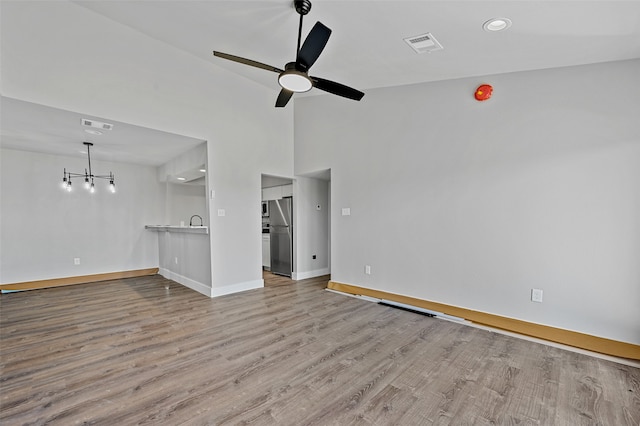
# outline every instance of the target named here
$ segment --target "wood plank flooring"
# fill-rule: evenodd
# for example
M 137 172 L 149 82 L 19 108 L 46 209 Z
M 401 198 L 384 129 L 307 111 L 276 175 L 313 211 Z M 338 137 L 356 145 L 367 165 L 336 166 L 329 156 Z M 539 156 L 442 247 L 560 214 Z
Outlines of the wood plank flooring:
M 297 282 L 288 277 L 272 273 L 269 271 L 263 271 L 263 278 L 265 287 L 283 285 L 289 285 Z M 329 281 L 328 276 L 327 279 L 323 279 L 324 284 Z
M 233 424 L 274 425 L 640 425 L 640 369 L 448 321 L 431 318 L 324 291 L 328 277 L 292 282 L 211 299 L 159 276 L 154 276 L 1 295 L 0 300 L 0 424 L 209 425 Z

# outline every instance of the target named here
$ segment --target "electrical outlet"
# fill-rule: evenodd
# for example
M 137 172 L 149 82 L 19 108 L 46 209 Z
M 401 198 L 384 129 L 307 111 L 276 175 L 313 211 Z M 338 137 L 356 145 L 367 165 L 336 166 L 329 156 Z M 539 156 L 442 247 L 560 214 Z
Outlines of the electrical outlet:
M 370 275 L 371 273 L 371 266 L 369 265 L 365 265 L 365 274 Z
M 531 301 L 541 303 L 543 302 L 543 290 L 541 289 L 535 289 L 535 288 L 531 290 Z
M 73 259 L 74 263 L 74 265 L 80 265 L 80 258 L 77 257 Z

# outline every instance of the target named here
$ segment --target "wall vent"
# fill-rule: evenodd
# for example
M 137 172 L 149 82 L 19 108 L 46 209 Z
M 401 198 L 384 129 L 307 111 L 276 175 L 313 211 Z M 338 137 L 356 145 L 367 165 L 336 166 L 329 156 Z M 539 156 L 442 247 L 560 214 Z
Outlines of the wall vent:
M 103 130 L 112 130 L 113 128 L 113 124 L 101 122 L 93 120 L 83 118 L 80 123 L 84 126 L 96 128 Z
M 430 52 L 443 49 L 443 47 L 434 37 L 430 32 L 425 34 L 419 35 L 403 39 L 416 53 L 421 53 Z

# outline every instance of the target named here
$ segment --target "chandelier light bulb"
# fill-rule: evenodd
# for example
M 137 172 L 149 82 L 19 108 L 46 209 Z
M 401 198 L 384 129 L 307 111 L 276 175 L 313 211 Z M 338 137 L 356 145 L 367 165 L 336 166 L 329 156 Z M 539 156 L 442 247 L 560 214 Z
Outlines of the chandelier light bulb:
M 110 181 L 109 188 L 112 193 L 115 193 L 116 191 L 115 185 L 113 181 L 114 180 Z
M 93 182 L 91 182 L 89 191 L 91 192 L 89 193 L 94 193 L 95 191 L 95 187 Z
M 69 193 L 70 192 L 72 191 L 71 181 L 70 178 L 67 182 L 66 189 Z

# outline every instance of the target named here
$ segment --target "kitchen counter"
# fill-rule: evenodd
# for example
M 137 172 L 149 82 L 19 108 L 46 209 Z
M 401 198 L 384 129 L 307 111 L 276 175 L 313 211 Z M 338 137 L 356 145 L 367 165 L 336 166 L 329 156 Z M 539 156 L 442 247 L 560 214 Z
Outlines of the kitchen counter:
M 184 226 L 162 225 L 145 225 L 145 229 L 152 230 L 150 231 L 165 232 L 187 233 L 196 234 L 208 234 L 208 226 Z

